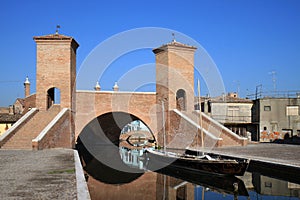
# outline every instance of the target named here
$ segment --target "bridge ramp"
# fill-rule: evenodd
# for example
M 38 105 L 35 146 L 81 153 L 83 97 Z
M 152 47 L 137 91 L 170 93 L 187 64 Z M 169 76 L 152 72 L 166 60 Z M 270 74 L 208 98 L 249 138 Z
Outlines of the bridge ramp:
M 203 113 L 201 114 L 202 118 L 202 124 L 205 144 L 203 145 L 208 146 L 206 145 L 211 146 L 211 145 L 218 146 L 243 146 L 247 144 L 247 139 L 239 136 L 234 133 L 223 125 Z M 200 118 L 199 111 L 189 112 L 182 112 L 177 110 L 173 110 L 173 114 L 175 114 L 185 120 L 181 123 L 185 122 L 190 124 L 195 127 L 198 131 L 201 130 L 200 123 Z M 191 145 L 196 145 L 197 142 L 199 145 L 199 137 L 198 139 L 198 143 L 196 137 Z
M 47 126 L 60 111 L 61 110 L 60 105 L 53 105 L 49 110 L 45 111 L 40 111 L 36 114 L 25 124 L 15 133 L 15 135 L 10 138 L 1 148 L 4 149 L 32 149 L 32 140 L 37 137 L 42 130 Z

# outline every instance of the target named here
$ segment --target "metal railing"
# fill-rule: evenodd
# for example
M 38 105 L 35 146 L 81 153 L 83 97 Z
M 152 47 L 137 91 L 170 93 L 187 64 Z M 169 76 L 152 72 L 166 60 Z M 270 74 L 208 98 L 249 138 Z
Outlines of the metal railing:
M 300 90 L 291 90 L 287 91 L 261 91 L 254 93 L 256 94 L 251 94 L 247 95 L 247 98 L 254 100 L 256 99 L 267 98 L 300 98 Z

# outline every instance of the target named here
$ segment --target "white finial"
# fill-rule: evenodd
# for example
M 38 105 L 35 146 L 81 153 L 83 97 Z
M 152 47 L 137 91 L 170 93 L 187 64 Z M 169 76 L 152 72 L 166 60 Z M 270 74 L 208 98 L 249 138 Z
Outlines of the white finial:
M 100 91 L 101 87 L 98 81 L 97 80 L 95 87 L 93 88 L 97 91 Z
M 119 89 L 119 87 L 116 81 L 115 84 L 113 87 L 113 91 L 118 91 Z
M 26 76 L 26 80 L 25 80 L 24 84 L 30 84 L 28 77 L 29 76 Z

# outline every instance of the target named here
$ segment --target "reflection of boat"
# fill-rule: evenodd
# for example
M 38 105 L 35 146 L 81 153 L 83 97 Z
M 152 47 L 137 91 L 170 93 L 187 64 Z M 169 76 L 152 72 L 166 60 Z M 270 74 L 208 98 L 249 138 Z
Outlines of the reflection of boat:
M 127 142 L 133 146 L 144 146 L 148 143 L 148 139 L 146 138 L 145 134 L 137 132 L 129 136 L 126 140 Z
M 146 155 L 149 160 L 156 169 L 159 169 L 161 165 L 161 167 L 170 165 L 185 169 L 204 172 L 209 173 L 227 175 L 235 175 L 242 176 L 245 172 L 249 163 L 249 160 L 237 160 L 225 159 L 213 158 L 208 155 L 200 156 L 202 157 L 185 154 L 180 154 L 168 152 L 156 151 L 149 149 L 146 150 Z
M 211 190 L 221 193 L 231 194 L 241 196 L 249 196 L 248 192 L 243 181 L 241 179 L 237 178 L 234 176 L 226 176 L 226 177 L 218 175 L 198 172 L 187 169 L 179 168 L 173 165 L 170 165 L 166 167 L 158 170 L 156 172 L 176 178 L 198 185 L 202 186 Z

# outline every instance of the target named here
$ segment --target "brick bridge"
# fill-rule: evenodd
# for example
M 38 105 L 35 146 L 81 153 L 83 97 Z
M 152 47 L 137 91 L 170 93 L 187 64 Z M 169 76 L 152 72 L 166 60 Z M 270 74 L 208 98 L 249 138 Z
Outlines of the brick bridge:
M 89 91 L 76 91 L 76 51 L 79 45 L 73 38 L 56 33 L 49 35 L 34 37 L 36 44 L 36 94 L 30 94 L 30 81 L 25 81 L 25 110 L 23 117 L 18 121 L 6 132 L 0 138 L 0 147 L 4 149 L 39 149 L 61 147 L 72 148 L 82 134 L 89 138 L 90 132 L 101 132 L 115 145 L 119 140 L 121 129 L 127 124 L 135 120 L 141 120 L 149 129 L 159 144 L 163 146 L 163 130 L 166 130 L 166 143 L 168 147 L 183 148 L 197 144 L 201 141 L 201 135 L 196 133 L 203 129 L 205 146 L 226 146 L 247 145 L 247 140 L 238 136 L 222 125 L 203 113 L 201 114 L 195 109 L 194 94 L 194 54 L 196 47 L 190 46 L 174 41 L 153 50 L 156 60 L 156 92 L 123 92 L 114 87 L 114 91 L 100 91 L 100 87 Z M 60 98 L 59 104 L 56 104 L 56 97 Z M 162 106 L 164 106 L 165 115 L 162 114 Z M 202 129 L 200 125 L 200 115 L 202 119 Z M 163 124 L 162 116 L 166 116 Z

